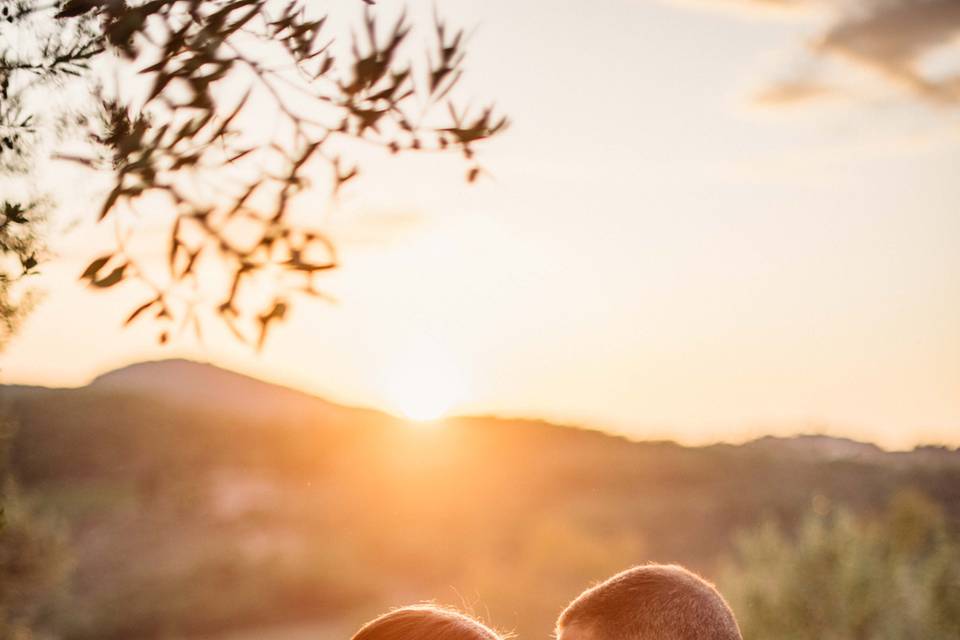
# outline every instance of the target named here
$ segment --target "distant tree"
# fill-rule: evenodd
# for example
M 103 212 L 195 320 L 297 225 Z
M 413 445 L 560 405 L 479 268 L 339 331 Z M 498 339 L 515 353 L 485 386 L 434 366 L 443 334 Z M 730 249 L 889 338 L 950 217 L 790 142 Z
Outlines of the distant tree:
M 32 640 L 38 619 L 45 613 L 44 608 L 54 597 L 71 567 L 71 557 L 64 531 L 45 514 L 40 512 L 29 499 L 21 494 L 11 476 L 6 448 L 11 429 L 8 421 L 4 419 L 0 428 L 0 549 L 0 638 L 12 640 Z
M 477 144 L 504 130 L 508 122 L 488 107 L 472 112 L 457 105 L 450 94 L 462 75 L 465 33 L 449 29 L 436 17 L 430 42 L 411 43 L 411 23 L 403 14 L 387 28 L 379 28 L 368 0 L 360 33 L 354 33 L 348 47 L 333 42 L 321 2 L 279 0 L 0 0 L 0 174 L 32 177 L 46 157 L 73 161 L 114 175 L 113 185 L 103 202 L 90 206 L 93 217 L 121 219 L 139 206 L 167 209 L 166 231 L 153 236 L 168 258 L 163 274 L 150 270 L 119 232 L 116 250 L 93 260 L 81 276 L 91 287 L 105 289 L 135 279 L 150 289 L 145 301 L 127 316 L 127 323 L 149 315 L 161 324 L 160 342 L 188 326 L 200 332 L 204 319 L 218 318 L 243 342 L 261 346 L 270 327 L 284 317 L 297 294 L 325 297 L 317 277 L 338 265 L 335 249 L 317 228 L 293 215 L 294 203 L 306 193 L 328 202 L 361 171 L 351 157 L 359 145 L 372 145 L 393 154 L 409 151 L 457 152 L 467 160 L 467 180 L 474 181 L 483 172 L 474 155 Z M 12 284 L 36 269 L 43 254 L 33 225 L 41 218 L 37 202 L 3 195 L 4 229 L 17 230 L 20 244 L 5 241 L 0 252 L 11 260 L 0 282 L 0 305 L 13 303 Z M 327 176 L 326 190 L 311 181 L 318 175 Z M 51 101 L 52 91 L 66 98 Z M 123 79 L 109 84 L 111 73 Z
M 862 519 L 843 509 L 812 509 L 792 536 L 769 522 L 740 537 L 734 555 L 723 572 L 721 584 L 738 617 L 746 639 L 775 638 L 786 640 L 891 640 L 909 638 L 936 640 L 960 637 L 960 546 L 948 531 L 939 507 L 920 494 L 909 492 L 896 495 L 884 515 L 873 520 Z

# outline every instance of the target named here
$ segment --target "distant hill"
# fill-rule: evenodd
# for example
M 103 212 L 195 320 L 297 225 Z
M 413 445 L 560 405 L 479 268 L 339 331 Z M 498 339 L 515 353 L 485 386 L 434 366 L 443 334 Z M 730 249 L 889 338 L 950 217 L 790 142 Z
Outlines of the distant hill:
M 162 402 L 178 407 L 212 412 L 254 420 L 291 416 L 308 416 L 312 420 L 328 424 L 361 419 L 394 421 L 394 419 L 376 411 L 335 404 L 313 395 L 264 381 L 210 364 L 183 359 L 170 359 L 136 363 L 99 375 L 86 387 L 70 390 L 12 385 L 0 386 L 6 397 L 14 398 L 29 390 L 35 393 L 74 393 L 121 397 L 138 396 L 150 402 Z M 960 450 L 923 445 L 910 452 L 888 452 L 876 445 L 846 438 L 819 434 L 801 434 L 794 436 L 764 436 L 741 445 L 745 449 L 814 460 L 870 460 L 879 462 L 899 460 L 946 461 L 955 460 L 960 464 Z
M 859 442 L 851 439 L 822 435 L 805 434 L 789 437 L 765 436 L 746 444 L 752 448 L 768 451 L 779 454 L 788 454 L 826 460 L 859 459 L 864 460 L 881 458 L 888 453 L 875 444 Z
M 267 438 L 263 445 L 274 448 L 305 430 L 310 432 L 309 442 L 319 445 L 381 437 L 385 430 L 405 429 L 401 420 L 376 411 L 338 405 L 314 396 L 204 363 L 177 359 L 133 364 L 101 375 L 87 386 L 73 389 L 10 386 L 0 388 L 22 427 L 18 442 L 32 441 L 31 451 L 23 453 L 30 460 L 44 457 L 42 433 L 59 442 L 84 440 L 93 459 L 99 457 L 96 438 L 123 439 L 180 437 L 183 448 L 203 447 L 205 441 L 222 439 L 222 428 L 268 429 L 272 435 L 247 435 L 255 439 Z M 853 462 L 883 468 L 922 466 L 960 467 L 960 450 L 924 446 L 910 452 L 888 452 L 873 444 L 824 435 L 768 436 L 740 445 L 687 448 L 669 443 L 641 443 L 599 432 L 528 421 L 491 418 L 464 418 L 451 421 L 457 428 L 497 433 L 506 445 L 520 443 L 534 434 L 545 450 L 570 446 L 570 442 L 600 444 L 612 454 L 630 456 L 644 450 L 670 448 L 714 456 L 769 459 L 807 465 Z M 81 464 L 82 455 L 72 461 L 65 458 L 57 468 L 65 473 Z M 225 456 L 229 447 L 219 446 L 216 454 Z M 251 452 L 234 452 L 244 460 Z M 288 454 L 297 458 L 296 444 Z
M 337 414 L 360 411 L 327 402 L 315 396 L 269 383 L 209 364 L 180 359 L 171 359 L 133 364 L 101 375 L 94 379 L 88 387 L 90 391 L 101 393 L 137 394 L 180 405 L 260 419 L 285 415 L 308 415 L 317 420 L 335 419 Z
M 817 461 L 855 461 L 886 465 L 910 466 L 951 465 L 960 464 L 960 450 L 941 446 L 919 446 L 911 451 L 903 451 L 889 452 L 874 444 L 861 442 L 847 438 L 817 434 L 802 434 L 789 437 L 765 436 L 747 443 L 742 446 L 755 450 L 768 452 L 773 455 Z

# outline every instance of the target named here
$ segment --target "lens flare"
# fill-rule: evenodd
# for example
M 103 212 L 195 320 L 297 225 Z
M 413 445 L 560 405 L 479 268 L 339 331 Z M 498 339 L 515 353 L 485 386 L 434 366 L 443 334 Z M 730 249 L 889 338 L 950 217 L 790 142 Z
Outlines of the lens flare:
M 387 410 L 411 421 L 425 423 L 437 421 L 449 415 L 463 397 L 465 389 L 462 372 L 447 349 L 432 340 L 420 339 L 408 345 L 396 355 L 386 368 L 385 391 Z

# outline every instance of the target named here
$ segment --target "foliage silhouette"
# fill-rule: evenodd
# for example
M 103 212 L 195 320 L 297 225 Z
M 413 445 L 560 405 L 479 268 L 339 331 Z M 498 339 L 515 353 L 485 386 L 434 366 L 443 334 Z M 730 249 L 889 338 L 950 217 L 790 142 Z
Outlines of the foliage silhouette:
M 856 516 L 846 508 L 830 508 L 821 497 L 792 536 L 770 521 L 739 537 L 734 560 L 726 568 L 723 581 L 724 592 L 736 609 L 745 638 L 782 638 L 790 640 L 863 638 L 873 640 L 904 638 L 956 638 L 960 630 L 960 546 L 950 532 L 941 508 L 921 493 L 904 490 L 893 497 L 885 513 L 871 520 Z
M 98 219 L 121 218 L 141 204 L 163 202 L 173 213 L 167 231 L 154 239 L 167 244 L 167 262 L 162 279 L 148 269 L 125 233 L 118 234 L 117 249 L 92 261 L 81 277 L 92 288 L 107 289 L 132 280 L 146 285 L 151 294 L 127 316 L 126 324 L 151 316 L 161 324 L 160 342 L 191 325 L 200 336 L 203 321 L 218 317 L 241 341 L 261 348 L 271 326 L 284 318 L 298 294 L 326 297 L 318 285 L 319 275 L 339 266 L 335 248 L 322 233 L 291 214 L 297 198 L 318 192 L 310 178 L 326 174 L 328 203 L 361 172 L 351 153 L 357 145 L 372 145 L 394 154 L 410 151 L 454 152 L 467 160 L 466 180 L 473 183 L 483 171 L 475 156 L 476 145 L 503 131 L 508 123 L 490 107 L 474 112 L 457 105 L 450 95 L 463 74 L 465 32 L 452 30 L 436 15 L 426 56 L 410 55 L 412 24 L 404 13 L 383 30 L 367 0 L 360 31 L 343 51 L 336 48 L 326 16 L 316 13 L 315 4 L 295 0 L 149 0 L 70 0 L 53 4 L 10 0 L 0 3 L 0 36 L 10 44 L 0 55 L 0 159 L 5 173 L 34 171 L 40 158 L 64 138 L 83 143 L 83 153 L 52 151 L 52 157 L 113 173 L 113 185 L 98 211 Z M 44 92 L 78 85 L 92 94 L 92 102 L 41 118 Z M 20 259 L 21 272 L 29 272 L 39 261 L 34 247 L 3 248 Z M 106 68 L 137 71 L 133 78 L 108 89 L 104 79 Z M 32 208 L 13 202 L 7 205 L 20 219 L 31 220 Z
M 43 220 L 44 211 L 40 203 L 29 203 L 25 205 L 14 202 L 5 201 L 0 203 L 0 272 L 0 350 L 4 347 L 16 331 L 21 321 L 31 309 L 34 298 L 29 292 L 20 291 L 18 285 L 28 276 L 36 272 L 40 259 L 43 254 L 41 237 L 38 233 L 38 229 Z M 32 212 L 31 218 L 27 217 L 27 211 Z

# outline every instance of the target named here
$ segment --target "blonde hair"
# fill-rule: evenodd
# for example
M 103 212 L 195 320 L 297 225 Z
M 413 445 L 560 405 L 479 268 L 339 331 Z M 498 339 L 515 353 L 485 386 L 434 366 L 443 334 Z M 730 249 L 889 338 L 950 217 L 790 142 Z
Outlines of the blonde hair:
M 416 605 L 395 609 L 380 616 L 363 625 L 353 636 L 351 640 L 502 640 L 498 634 L 480 622 L 455 610 L 434 605 Z

